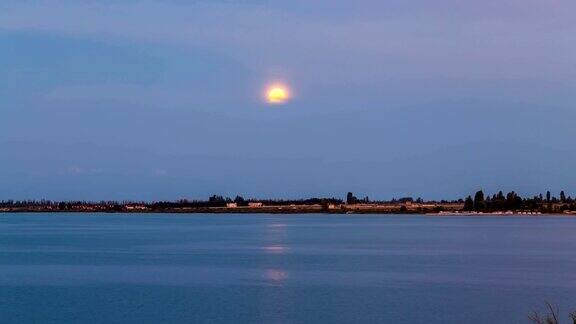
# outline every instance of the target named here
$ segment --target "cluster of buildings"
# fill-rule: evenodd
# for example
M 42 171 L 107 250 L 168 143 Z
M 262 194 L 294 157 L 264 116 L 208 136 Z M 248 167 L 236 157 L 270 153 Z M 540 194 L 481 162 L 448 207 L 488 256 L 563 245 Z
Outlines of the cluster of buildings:
M 263 203 L 261 202 L 249 202 L 247 207 L 250 208 L 256 208 L 263 207 Z M 226 204 L 226 208 L 237 208 L 239 207 L 237 203 L 233 202 L 230 202 Z

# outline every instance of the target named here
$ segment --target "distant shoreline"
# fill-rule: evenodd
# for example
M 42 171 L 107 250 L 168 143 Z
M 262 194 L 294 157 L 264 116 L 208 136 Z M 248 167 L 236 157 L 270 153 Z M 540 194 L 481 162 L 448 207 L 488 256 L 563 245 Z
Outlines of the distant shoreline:
M 61 210 L 39 209 L 17 208 L 12 209 L 6 208 L 0 209 L 0 214 L 5 214 L 9 213 L 18 214 L 28 213 L 41 214 L 45 214 L 49 213 L 56 214 L 64 213 L 83 214 L 91 213 L 104 214 L 133 214 L 137 215 L 154 214 L 235 214 L 239 215 L 246 214 L 278 214 L 283 215 L 306 214 L 345 215 L 415 215 L 438 216 L 476 216 L 480 217 L 484 216 L 488 217 L 503 216 L 576 216 L 576 211 L 566 211 L 562 213 L 545 213 L 533 211 L 482 212 L 454 211 L 442 211 L 436 212 L 421 210 L 400 210 L 400 208 L 366 208 L 344 209 L 335 209 L 331 210 L 320 208 L 316 206 L 302 208 L 294 207 L 287 208 L 283 207 L 272 207 L 265 206 L 253 208 L 221 208 L 217 207 L 203 208 L 175 209 L 151 210 Z
M 300 199 L 260 199 L 252 198 L 246 199 L 238 195 L 234 199 L 218 195 L 212 195 L 206 200 L 147 201 L 64 201 L 36 200 L 0 200 L 0 212 L 21 213 L 71 212 L 76 213 L 169 213 L 192 214 L 196 213 L 213 214 L 371 214 L 417 214 L 447 216 L 473 215 L 482 216 L 523 215 L 576 215 L 576 199 L 566 195 L 564 191 L 560 192 L 559 198 L 555 197 L 548 191 L 543 195 L 523 198 L 513 191 L 505 194 L 501 191 L 491 196 L 480 190 L 475 193 L 474 198 L 470 195 L 464 199 L 452 200 L 432 200 L 426 201 L 421 198 L 406 197 L 384 201 L 378 200 L 371 200 L 367 197 L 357 198 L 352 192 L 348 192 L 345 199 L 324 197 L 316 197 Z

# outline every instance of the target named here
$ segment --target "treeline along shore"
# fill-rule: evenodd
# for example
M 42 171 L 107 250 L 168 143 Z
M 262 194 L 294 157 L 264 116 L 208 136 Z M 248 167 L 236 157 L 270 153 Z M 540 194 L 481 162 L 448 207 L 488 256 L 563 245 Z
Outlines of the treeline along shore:
M 346 199 L 332 198 L 315 198 L 292 200 L 254 199 L 246 199 L 240 196 L 233 198 L 214 195 L 205 200 L 188 200 L 145 202 L 129 201 L 102 201 L 98 202 L 82 201 L 27 200 L 23 201 L 7 200 L 0 201 L 0 212 L 92 212 L 115 213 L 276 213 L 289 214 L 316 213 L 339 214 L 438 214 L 442 215 L 475 214 L 499 215 L 504 214 L 571 214 L 576 215 L 576 199 L 565 195 L 563 190 L 558 197 L 554 196 L 548 191 L 545 195 L 541 194 L 533 197 L 525 198 L 514 192 L 503 193 L 502 191 L 489 196 L 480 190 L 472 196 L 456 200 L 426 201 L 420 198 L 407 197 L 385 201 L 371 200 L 367 197 L 358 199 L 351 191 L 347 194 Z

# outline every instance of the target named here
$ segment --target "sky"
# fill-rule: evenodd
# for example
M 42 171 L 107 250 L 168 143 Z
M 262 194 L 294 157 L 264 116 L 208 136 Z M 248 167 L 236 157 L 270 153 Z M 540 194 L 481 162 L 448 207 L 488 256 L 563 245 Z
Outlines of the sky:
M 352 1 L 334 0 L 254 0 L 168 1 L 142 0 L 61 1 L 1 0 L 0 11 L 0 199 L 165 200 L 205 198 L 212 194 L 267 198 L 294 198 L 316 196 L 344 197 L 348 191 L 377 200 L 408 196 L 430 199 L 458 199 L 481 189 L 489 192 L 514 190 L 525 195 L 562 190 L 576 196 L 576 152 L 574 148 L 576 111 L 576 3 L 572 0 L 377 0 Z M 276 81 L 286 84 L 294 96 L 284 105 L 269 105 L 261 98 L 266 86 Z

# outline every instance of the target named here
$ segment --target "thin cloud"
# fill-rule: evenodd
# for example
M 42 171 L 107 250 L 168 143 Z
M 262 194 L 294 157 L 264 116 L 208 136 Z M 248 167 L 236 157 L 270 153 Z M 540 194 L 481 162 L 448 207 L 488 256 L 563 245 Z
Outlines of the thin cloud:
M 573 73 L 564 68 L 572 59 L 575 49 L 571 37 L 576 31 L 576 25 L 565 11 L 576 6 L 566 1 L 491 1 L 463 6 L 459 1 L 443 0 L 432 6 L 420 0 L 409 6 L 394 1 L 387 3 L 370 1 L 361 6 L 354 6 L 344 1 L 322 2 L 311 5 L 297 2 L 289 7 L 272 1 L 270 5 L 224 2 L 195 2 L 191 4 L 153 1 L 125 2 L 12 2 L 4 5 L 0 14 L 0 28 L 13 31 L 29 31 L 95 38 L 102 41 L 137 41 L 183 48 L 208 48 L 232 54 L 253 70 L 266 75 L 278 67 L 286 69 L 302 79 L 365 79 L 370 82 L 397 75 L 419 77 L 433 75 L 451 78 L 495 78 L 512 75 L 520 78 L 540 77 L 565 80 L 573 77 Z M 302 71 L 317 71 L 318 77 Z M 329 12 L 321 15 L 310 15 L 307 11 L 316 13 Z

